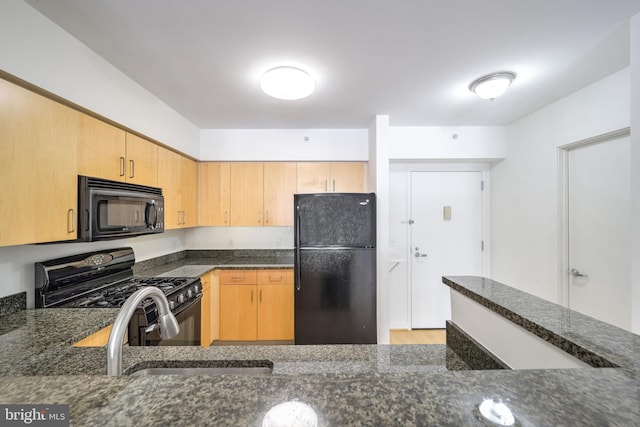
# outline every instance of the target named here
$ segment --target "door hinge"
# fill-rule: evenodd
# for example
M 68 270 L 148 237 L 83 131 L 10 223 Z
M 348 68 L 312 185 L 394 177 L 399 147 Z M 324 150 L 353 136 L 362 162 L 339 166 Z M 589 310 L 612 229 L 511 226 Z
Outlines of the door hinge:
M 481 191 L 484 191 L 484 180 L 481 180 Z
M 484 251 L 484 241 L 481 241 L 481 251 Z

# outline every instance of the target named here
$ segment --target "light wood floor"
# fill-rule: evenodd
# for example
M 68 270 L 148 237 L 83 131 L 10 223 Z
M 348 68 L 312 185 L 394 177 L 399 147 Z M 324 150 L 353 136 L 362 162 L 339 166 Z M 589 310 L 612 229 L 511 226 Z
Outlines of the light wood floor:
M 397 329 L 392 329 L 390 332 L 390 344 L 446 344 L 446 338 L 445 329 L 417 329 L 413 330 Z

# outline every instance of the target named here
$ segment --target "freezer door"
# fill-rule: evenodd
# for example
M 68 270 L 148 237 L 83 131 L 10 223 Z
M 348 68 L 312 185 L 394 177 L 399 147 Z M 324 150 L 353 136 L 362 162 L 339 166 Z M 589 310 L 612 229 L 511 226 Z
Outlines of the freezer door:
M 299 260 L 296 264 L 295 316 L 295 344 L 375 344 L 377 340 L 376 315 L 376 290 L 375 249 L 301 249 L 299 255 Z
M 349 247 L 376 247 L 376 206 L 374 193 L 321 193 L 319 194 L 306 194 L 294 195 L 295 217 L 294 221 L 295 231 L 295 246 L 300 247 L 338 246 Z

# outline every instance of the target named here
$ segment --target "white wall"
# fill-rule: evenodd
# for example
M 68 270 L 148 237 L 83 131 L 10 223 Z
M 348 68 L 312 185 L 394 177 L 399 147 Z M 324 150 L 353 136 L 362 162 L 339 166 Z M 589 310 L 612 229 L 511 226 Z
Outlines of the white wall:
M 396 160 L 422 159 L 439 160 L 493 160 L 505 158 L 507 153 L 506 128 L 497 126 L 426 126 L 422 127 L 410 126 L 401 127 L 395 126 L 389 128 L 390 145 L 388 158 Z
M 368 148 L 368 129 L 203 129 L 201 135 L 200 160 L 237 161 L 367 161 L 369 157 Z
M 449 162 L 436 162 L 425 159 L 419 161 L 407 162 L 391 161 L 389 175 L 390 189 L 390 201 L 389 224 L 390 235 L 389 284 L 390 329 L 407 329 L 411 328 L 410 300 L 411 296 L 411 256 L 410 250 L 411 226 L 406 223 L 410 218 L 410 209 L 411 199 L 409 179 L 409 174 L 413 171 L 476 171 L 481 172 L 485 183 L 485 190 L 482 197 L 483 217 L 483 228 L 482 232 L 485 243 L 485 251 L 483 255 L 483 274 L 488 277 L 490 273 L 490 196 L 490 162 L 474 163 L 466 163 L 470 159 L 459 158 L 455 163 Z
M 390 242 L 388 268 L 394 267 L 389 273 L 389 317 L 390 327 L 396 329 L 410 328 L 410 267 L 407 257 L 409 238 L 409 227 L 401 222 L 408 220 L 408 206 L 410 197 L 408 193 L 407 174 L 411 171 L 436 171 L 474 170 L 483 171 L 485 176 L 489 169 L 489 163 L 504 159 L 507 155 L 506 127 L 494 126 L 392 126 L 388 129 L 390 166 L 388 171 L 389 183 L 389 222 Z M 487 254 L 489 253 L 490 242 L 488 238 L 486 242 Z M 488 220 L 484 231 L 489 232 Z M 487 184 L 487 195 L 490 188 Z
M 0 69 L 27 81 L 177 149 L 193 156 L 199 156 L 199 129 L 165 104 L 21 0 L 1 0 L 0 8 Z M 171 231 L 159 236 L 152 236 L 98 243 L 12 246 L 0 248 L 0 297 L 24 291 L 28 291 L 28 304 L 32 308 L 34 286 L 33 263 L 62 256 L 123 245 L 133 246 L 138 260 L 142 260 L 184 249 L 184 231 Z
M 389 344 L 389 273 L 388 269 L 389 253 L 389 205 L 390 201 L 389 184 L 389 159 L 388 155 L 390 142 L 389 133 L 389 116 L 378 115 L 370 125 L 368 138 L 370 158 L 369 160 L 368 181 L 369 190 L 376 193 L 377 219 L 376 235 L 377 243 L 376 257 L 377 265 L 377 339 L 379 344 Z
M 492 278 L 551 301 L 558 301 L 558 218 L 557 147 L 563 145 L 630 126 L 629 83 L 631 69 L 625 68 L 508 126 L 507 130 L 508 158 L 494 165 L 491 172 L 492 182 L 491 203 L 492 219 L 491 223 L 492 235 Z
M 640 126 L 640 14 L 633 16 L 630 23 L 631 81 L 631 103 L 630 107 L 631 111 L 631 184 L 632 210 L 631 214 L 632 222 L 631 274 L 632 292 L 632 329 L 636 334 L 640 334 L 640 166 Z
M 0 69 L 62 97 L 194 157 L 199 157 L 199 129 L 146 90 L 59 27 L 21 0 L 1 0 L 0 8 Z

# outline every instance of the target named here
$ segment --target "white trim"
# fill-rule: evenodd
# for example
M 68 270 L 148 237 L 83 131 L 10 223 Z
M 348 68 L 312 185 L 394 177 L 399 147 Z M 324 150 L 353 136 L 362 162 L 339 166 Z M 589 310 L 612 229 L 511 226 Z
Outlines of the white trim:
M 488 163 L 468 163 L 433 161 L 433 162 L 426 161 L 418 163 L 406 163 L 407 196 L 406 194 L 407 213 L 410 217 L 411 211 L 411 173 L 416 172 L 480 172 L 482 181 L 484 181 L 484 189 L 481 195 L 481 227 L 482 225 L 481 235 L 484 242 L 484 249 L 481 254 L 482 258 L 482 275 L 486 277 L 491 277 L 491 263 L 490 256 L 491 252 L 490 213 L 490 171 L 491 165 Z M 412 251 L 412 244 L 411 240 L 412 234 L 409 229 L 407 232 L 407 305 L 407 312 L 406 321 L 408 326 L 407 329 L 412 329 L 412 270 L 412 265 L 411 261 Z M 396 162 L 391 162 L 401 164 L 405 162 Z
M 568 157 L 569 151 L 575 149 L 624 137 L 630 136 L 630 126 L 592 137 L 562 145 L 557 148 L 558 193 L 558 283 L 557 287 L 558 299 L 558 304 L 568 307 L 569 299 L 569 279 L 568 275 L 569 265 L 569 227 L 568 218 L 569 214 L 568 209 Z

